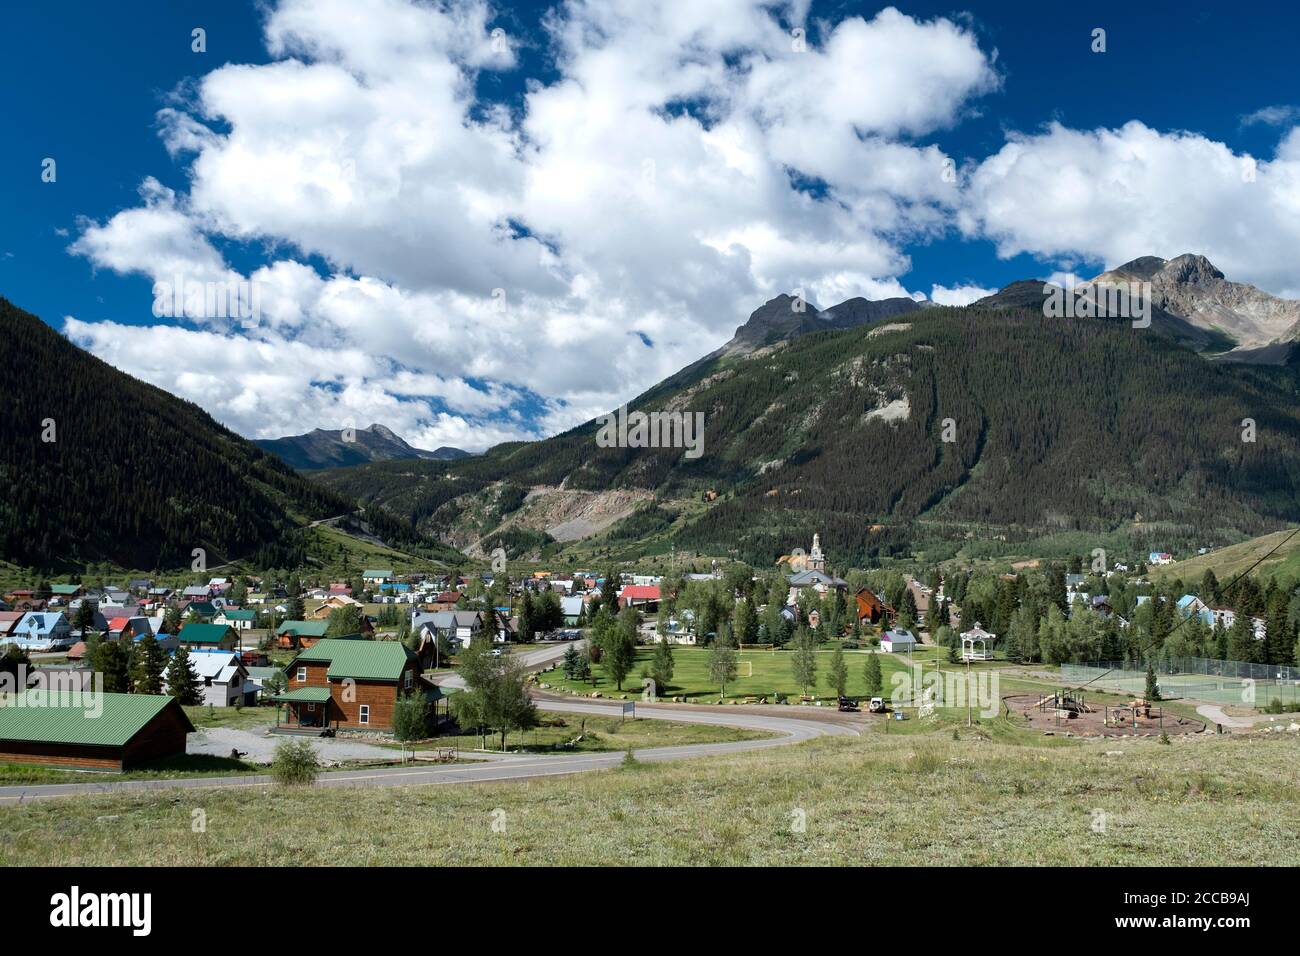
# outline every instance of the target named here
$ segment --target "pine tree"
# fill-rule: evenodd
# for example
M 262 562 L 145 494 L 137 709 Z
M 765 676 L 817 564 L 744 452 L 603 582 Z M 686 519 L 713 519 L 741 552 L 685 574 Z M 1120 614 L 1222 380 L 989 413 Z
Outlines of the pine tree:
M 147 634 L 139 641 L 136 647 L 130 675 L 133 693 L 153 695 L 161 695 L 163 691 L 163 676 L 165 665 L 165 656 L 152 634 Z
M 201 701 L 201 684 L 190 660 L 188 651 L 183 647 L 176 650 L 168 664 L 165 673 L 168 694 L 184 705 L 195 705 Z
M 305 608 L 298 576 L 295 572 L 291 578 L 288 593 L 287 603 L 289 620 L 303 620 L 305 616 Z
M 672 649 L 665 635 L 657 646 L 651 663 L 650 674 L 655 682 L 657 690 L 661 692 L 669 686 L 674 674 L 674 658 Z
M 104 638 L 95 645 L 92 661 L 93 670 L 103 675 L 103 688 L 105 692 L 125 693 L 130 691 L 129 660 L 128 655 L 120 640 Z
M 805 627 L 801 627 L 795 632 L 793 657 L 791 662 L 793 679 L 801 687 L 801 694 L 806 696 L 809 688 L 815 686 L 816 670 L 816 652 L 817 642 L 811 631 Z
M 883 684 L 882 670 L 878 654 L 872 653 L 868 655 L 864 667 L 864 679 L 866 687 L 866 693 L 868 697 L 881 696 Z
M 847 695 L 848 671 L 842 647 L 837 647 L 832 654 L 827 674 L 828 683 L 839 698 Z
M 1161 699 L 1156 675 L 1153 663 L 1148 662 L 1146 675 L 1145 696 L 1148 703 L 1158 701 Z
M 736 651 L 729 638 L 720 634 L 709 650 L 708 663 L 708 671 L 710 679 L 720 685 L 719 698 L 725 698 L 726 685 L 735 679 L 738 671 L 738 661 Z

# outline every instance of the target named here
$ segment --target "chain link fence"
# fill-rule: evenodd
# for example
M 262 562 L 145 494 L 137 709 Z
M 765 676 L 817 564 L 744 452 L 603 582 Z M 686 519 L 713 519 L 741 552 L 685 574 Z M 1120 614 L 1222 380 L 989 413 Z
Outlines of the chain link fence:
M 1155 661 L 1155 668 L 1161 697 L 1165 699 L 1186 698 L 1213 703 L 1247 706 L 1262 710 L 1277 702 L 1285 709 L 1294 710 L 1300 703 L 1300 667 L 1271 665 L 1246 662 L 1184 657 Z M 1086 685 L 1093 689 L 1141 697 L 1146 691 L 1146 666 L 1132 661 L 1099 661 L 1079 664 L 1062 664 L 1061 679 L 1070 686 Z

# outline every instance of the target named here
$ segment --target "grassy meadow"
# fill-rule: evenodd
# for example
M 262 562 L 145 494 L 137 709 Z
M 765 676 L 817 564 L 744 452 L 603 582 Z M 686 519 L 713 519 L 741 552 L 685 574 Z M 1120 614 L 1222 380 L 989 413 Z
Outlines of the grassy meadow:
M 844 864 L 1285 865 L 1300 855 L 1294 808 L 1300 800 L 1300 741 L 1293 737 L 1178 738 L 1166 746 L 1153 739 L 1027 746 L 979 730 L 925 735 L 822 738 L 799 745 L 705 760 L 633 765 L 607 771 L 519 783 L 350 790 L 265 788 L 78 797 L 0 808 L 0 865 L 281 865 L 289 858 L 298 866 L 389 864 L 426 865 L 811 865 Z M 206 833 L 192 832 L 193 810 L 206 811 Z

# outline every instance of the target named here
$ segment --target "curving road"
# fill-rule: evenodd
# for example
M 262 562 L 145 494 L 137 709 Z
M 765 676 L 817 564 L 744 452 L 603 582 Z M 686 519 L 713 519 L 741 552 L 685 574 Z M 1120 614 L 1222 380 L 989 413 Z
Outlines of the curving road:
M 476 764 L 387 767 L 321 773 L 315 786 L 331 787 L 401 786 L 523 780 L 613 768 L 625 760 L 623 751 L 564 755 L 495 755 Z M 636 759 L 647 763 L 733 754 L 802 742 L 823 735 L 857 735 L 857 731 L 847 724 L 818 720 L 808 713 L 795 718 L 728 708 L 715 712 L 636 702 L 636 718 L 719 725 L 767 732 L 775 735 L 757 740 L 645 748 L 633 751 Z M 222 776 L 0 787 L 0 804 L 14 804 L 37 799 L 93 794 L 177 789 L 266 787 L 274 785 L 269 774 L 242 776 Z M 538 699 L 537 705 L 541 710 L 613 716 L 621 715 L 621 704 L 578 699 Z M 564 651 L 563 646 L 521 653 L 528 667 L 541 667 Z M 454 678 L 444 682 L 454 686 Z

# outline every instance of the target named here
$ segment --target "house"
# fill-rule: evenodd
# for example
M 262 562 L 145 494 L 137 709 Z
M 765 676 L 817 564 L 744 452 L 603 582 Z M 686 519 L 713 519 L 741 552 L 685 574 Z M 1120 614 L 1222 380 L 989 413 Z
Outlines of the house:
M 160 650 L 169 655 L 179 648 L 181 643 L 178 635 L 158 634 L 155 637 L 156 644 Z M 138 642 L 142 641 L 148 632 L 137 633 L 133 638 L 133 641 Z
M 185 602 L 181 607 L 182 612 L 186 617 L 193 616 L 207 622 L 211 622 L 220 609 L 210 600 Z
M 1195 616 L 1204 624 L 1212 626 L 1214 622 L 1214 614 L 1210 606 L 1194 595 L 1185 594 L 1178 600 L 1177 605 L 1179 611 L 1183 617 L 1190 617 Z
M 68 661 L 74 663 L 78 663 L 85 660 L 87 649 L 84 641 L 76 641 L 68 651 L 66 656 Z
M 565 625 L 569 627 L 576 626 L 583 612 L 585 600 L 583 596 L 569 596 L 561 598 L 561 606 Z
M 152 633 L 148 617 L 138 616 L 114 616 L 107 621 L 107 633 L 110 638 L 119 639 L 124 637 L 133 638 Z
M 277 676 L 284 676 L 281 668 L 271 665 L 246 665 L 248 676 L 248 685 L 252 690 L 253 696 L 260 699 L 265 693 L 268 685 Z
M 883 620 L 887 621 L 894 613 L 876 593 L 864 588 L 856 592 L 855 599 L 857 619 L 859 623 L 865 621 L 871 624 L 876 624 Z
M 221 650 L 197 650 L 189 655 L 190 662 L 202 685 L 201 690 L 201 704 L 220 707 L 233 706 L 237 701 L 249 706 L 256 703 L 257 689 L 249 686 L 248 672 L 236 652 Z
M 361 602 L 348 595 L 336 594 L 326 597 L 320 605 L 311 611 L 307 612 L 307 619 L 322 620 L 327 619 L 334 610 L 349 606 L 363 606 Z
M 399 695 L 406 693 L 425 693 L 435 700 L 442 696 L 436 687 L 421 677 L 415 654 L 399 642 L 337 639 L 325 639 L 300 652 L 285 669 L 287 689 L 271 699 L 285 706 L 284 723 L 289 728 L 341 728 L 387 730 L 392 727 L 393 713 Z M 277 712 L 277 728 L 282 726 Z
M 412 614 L 412 631 L 417 633 L 426 628 L 432 631 L 435 638 L 439 634 L 443 634 L 467 648 L 474 638 L 478 636 L 485 626 L 484 616 L 482 612 L 474 611 L 452 611 L 418 612 Z
M 7 611 L 0 611 L 0 643 L 3 643 L 3 639 L 10 637 L 20 620 L 24 617 L 27 612 L 5 610 Z
M 46 652 L 70 648 L 74 641 L 70 625 L 63 612 L 38 612 L 32 611 L 24 614 L 15 627 L 10 637 L 19 647 L 29 651 Z
M 80 597 L 83 592 L 82 585 L 78 584 L 53 584 L 50 588 L 52 597 L 58 600 L 61 604 L 66 603 L 75 598 Z
M 196 730 L 175 697 L 113 693 L 100 693 L 72 702 L 32 689 L 0 710 L 0 762 L 31 764 L 58 769 L 109 772 L 121 772 L 146 761 L 185 754 L 187 734 Z
M 1166 565 L 1174 563 L 1174 559 L 1171 554 L 1163 552 L 1150 552 L 1148 556 L 1148 565 Z
M 690 609 L 679 609 L 680 618 L 674 617 L 665 622 L 661 628 L 657 628 L 649 639 L 656 643 L 664 641 L 671 644 L 694 646 L 697 642 L 694 626 L 694 612 Z
M 620 607 L 631 607 L 639 609 L 646 613 L 657 613 L 660 599 L 660 587 L 656 585 L 629 585 L 621 589 L 618 595 L 618 602 Z
M 437 594 L 431 604 L 432 610 L 437 611 L 450 611 L 456 608 L 461 596 L 459 592 L 453 590 L 451 591 L 443 591 Z
M 886 630 L 881 639 L 881 649 L 887 653 L 907 653 L 914 649 L 917 644 L 916 638 L 909 630 L 902 628 Z
M 307 648 L 324 636 L 328 627 L 328 621 L 285 620 L 276 631 L 278 646 L 283 649 Z
M 226 608 L 221 610 L 213 619 L 213 624 L 230 626 L 238 631 L 249 630 L 253 628 L 256 622 L 256 612 L 249 610 L 243 610 Z
M 211 589 L 205 585 L 197 585 L 184 588 L 182 592 L 182 597 L 190 600 L 207 601 L 212 597 Z
M 961 633 L 962 646 L 961 651 L 961 659 L 967 661 L 985 661 L 993 659 L 993 647 L 996 641 L 996 635 L 985 631 L 978 620 L 972 629 Z
M 362 571 L 362 579 L 364 584 L 375 586 L 382 585 L 394 579 L 394 572 L 390 569 L 367 569 Z
M 847 582 L 842 579 L 827 574 L 823 571 L 814 569 L 802 571 L 789 575 L 787 579 L 791 588 L 796 590 L 810 587 L 821 594 L 828 593 L 831 589 L 842 590 L 847 590 Z
M 211 648 L 234 651 L 238 645 L 238 636 L 231 626 L 212 623 L 186 623 L 181 629 L 179 636 L 180 645 L 188 649 L 200 649 Z

